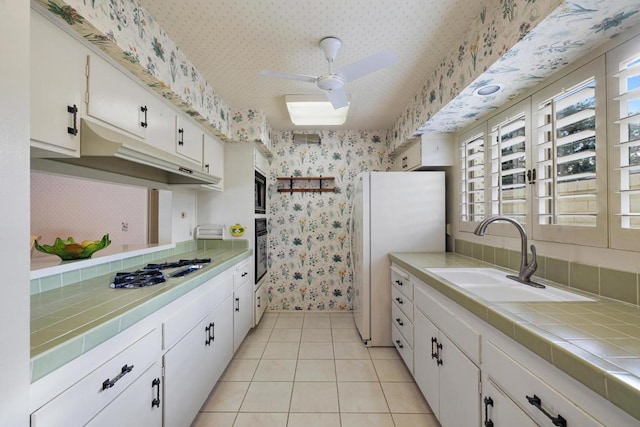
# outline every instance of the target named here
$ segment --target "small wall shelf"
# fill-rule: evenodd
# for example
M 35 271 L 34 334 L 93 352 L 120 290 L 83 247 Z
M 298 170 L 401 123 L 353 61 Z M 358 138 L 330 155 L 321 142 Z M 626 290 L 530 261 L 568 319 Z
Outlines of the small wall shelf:
M 277 177 L 278 185 L 277 192 L 287 192 L 291 193 L 298 192 L 335 192 L 334 177 L 296 177 L 292 176 L 290 177 Z M 295 187 L 294 183 L 298 181 L 307 181 L 307 185 L 303 187 Z M 280 182 L 285 186 L 288 182 L 288 187 L 280 187 Z M 312 186 L 315 181 L 319 184 L 316 186 Z

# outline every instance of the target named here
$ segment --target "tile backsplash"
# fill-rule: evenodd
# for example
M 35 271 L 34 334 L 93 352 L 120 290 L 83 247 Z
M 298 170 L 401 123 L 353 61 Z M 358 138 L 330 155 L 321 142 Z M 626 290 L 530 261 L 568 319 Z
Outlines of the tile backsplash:
M 545 279 L 568 287 L 624 302 L 636 305 L 640 304 L 639 294 L 640 290 L 638 274 L 634 272 L 628 272 L 547 257 L 537 256 L 538 267 L 533 278 Z M 517 251 L 455 239 L 455 252 L 502 267 L 518 271 L 520 264 L 520 253 Z

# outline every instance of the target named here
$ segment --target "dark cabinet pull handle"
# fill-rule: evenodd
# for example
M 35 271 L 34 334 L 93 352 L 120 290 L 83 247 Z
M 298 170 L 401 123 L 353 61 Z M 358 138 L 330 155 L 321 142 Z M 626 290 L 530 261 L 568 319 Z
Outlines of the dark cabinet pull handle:
M 205 168 L 208 174 L 209 172 L 210 174 L 210 166 L 209 164 L 205 164 Z
M 431 357 L 432 359 L 436 359 L 438 357 L 437 350 L 437 338 L 433 337 L 431 337 Z
M 403 304 L 403 300 L 401 298 L 397 297 L 396 296 L 396 300 L 399 304 Z
M 148 109 L 147 106 L 141 106 L 140 109 L 140 111 L 144 113 L 144 120 L 140 122 L 141 127 L 146 128 L 148 127 L 147 113 Z
M 402 167 L 403 169 L 408 167 L 408 161 L 407 163 L 408 157 L 407 158 L 406 156 L 402 158 Z
M 241 275 L 241 277 L 245 277 L 248 273 L 249 272 L 243 272 Z
M 103 382 L 102 386 L 102 390 L 105 390 L 111 388 L 125 375 L 130 372 L 131 372 L 134 367 L 134 365 L 127 365 L 125 364 L 122 368 L 120 373 L 117 375 L 112 379 L 108 379 Z
M 532 184 L 535 184 L 536 182 L 536 170 L 537 169 L 533 168 L 532 173 Z
M 494 426 L 493 421 L 489 418 L 488 409 L 489 406 L 493 407 L 493 401 L 491 397 L 485 397 L 484 400 L 485 411 L 485 415 L 484 426 L 487 427 L 492 427 Z
M 395 319 L 397 323 L 401 326 L 405 325 L 404 324 L 403 321 L 399 318 L 397 318 Z
M 260 308 L 261 306 L 261 298 L 259 295 L 257 298 L 257 307 Z
M 151 407 L 160 407 L 161 400 L 160 399 L 160 385 L 161 383 L 160 378 L 155 378 L 152 382 L 152 388 L 156 387 L 156 396 L 152 401 Z
M 531 169 L 529 169 L 526 174 L 527 178 L 529 184 L 532 184 L 532 174 Z
M 400 286 L 403 286 L 403 282 L 399 281 L 401 280 L 397 280 L 394 282 Z
M 437 365 L 443 365 L 443 361 L 441 357 L 441 353 L 440 353 L 443 348 L 443 347 L 442 343 L 437 343 L 436 348 L 437 346 Z
M 73 106 L 67 106 L 67 112 L 73 114 L 73 127 L 68 127 L 67 130 L 68 133 L 74 136 L 78 134 L 77 121 L 77 117 L 78 109 L 75 103 Z
M 178 145 L 183 146 L 184 144 L 184 130 L 183 128 L 179 128 L 178 131 L 179 136 L 178 141 Z
M 235 312 L 236 311 L 237 312 L 239 312 L 240 305 L 239 304 L 239 298 L 235 298 L 236 304 Z
M 527 395 L 525 396 L 528 402 L 539 410 L 552 421 L 553 425 L 561 427 L 567 427 L 567 421 L 559 414 L 555 417 L 553 416 L 547 411 L 543 408 L 541 400 L 538 396 L 534 394 L 533 398 Z
M 205 327 L 206 340 L 205 338 L 205 345 L 208 346 L 211 344 L 211 331 L 210 333 L 211 328 L 211 324 L 210 324 Z
M 403 345 L 400 340 L 397 340 L 395 341 L 399 348 L 402 349 L 403 347 Z

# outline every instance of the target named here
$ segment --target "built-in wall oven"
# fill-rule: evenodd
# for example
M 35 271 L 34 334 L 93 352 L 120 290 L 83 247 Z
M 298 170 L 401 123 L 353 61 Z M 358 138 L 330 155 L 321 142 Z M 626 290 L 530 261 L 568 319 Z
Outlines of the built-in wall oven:
M 266 179 L 264 175 L 257 171 L 255 171 L 255 214 L 266 214 L 266 190 L 267 192 L 266 183 Z
M 257 284 L 266 273 L 268 268 L 267 259 L 267 243 L 268 239 L 267 224 L 267 218 L 256 218 L 255 221 L 255 283 Z

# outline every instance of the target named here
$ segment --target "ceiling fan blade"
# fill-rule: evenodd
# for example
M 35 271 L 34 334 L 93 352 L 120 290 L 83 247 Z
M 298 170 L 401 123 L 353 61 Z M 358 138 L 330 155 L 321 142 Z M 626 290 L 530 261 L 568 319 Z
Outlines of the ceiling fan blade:
M 258 73 L 259 76 L 278 78 L 282 79 L 302 81 L 312 83 L 316 83 L 318 77 L 314 76 L 286 73 L 266 71 L 263 70 Z
M 382 51 L 345 66 L 338 70 L 336 73 L 342 77 L 345 82 L 349 82 L 394 64 L 398 62 L 398 60 L 394 53 L 390 51 Z
M 347 96 L 344 89 L 335 89 L 330 91 L 328 90 L 323 90 L 323 92 L 332 105 L 334 109 L 338 109 L 347 106 L 349 103 Z

